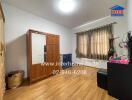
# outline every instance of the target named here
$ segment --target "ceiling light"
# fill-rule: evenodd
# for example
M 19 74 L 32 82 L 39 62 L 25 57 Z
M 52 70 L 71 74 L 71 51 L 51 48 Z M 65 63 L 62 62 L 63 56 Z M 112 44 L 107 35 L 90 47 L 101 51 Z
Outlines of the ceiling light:
M 58 6 L 60 10 L 61 11 L 65 13 L 69 13 L 73 11 L 74 11 L 76 4 L 74 0 L 60 0 Z

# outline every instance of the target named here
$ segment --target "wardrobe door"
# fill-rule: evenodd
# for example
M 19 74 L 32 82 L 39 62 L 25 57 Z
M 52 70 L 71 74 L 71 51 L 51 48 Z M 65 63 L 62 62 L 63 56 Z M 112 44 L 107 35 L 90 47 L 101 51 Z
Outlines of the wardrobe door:
M 27 36 L 27 44 L 28 44 L 27 48 L 28 54 L 27 52 L 28 56 L 28 75 L 30 83 L 40 80 L 46 77 L 47 77 L 47 73 L 46 73 L 47 71 L 44 64 L 45 62 L 45 58 L 46 54 L 45 50 L 46 42 L 46 35 L 43 33 L 31 30 L 29 30 Z
M 32 82 L 38 80 L 38 64 L 33 64 L 30 69 L 31 73 L 30 74 L 30 81 Z
M 5 62 L 4 64 L 5 60 L 4 62 L 5 56 L 4 52 L 5 53 L 4 49 L 5 45 L 4 40 L 4 22 L 2 12 L 2 8 L 0 11 L 0 100 L 3 100 L 3 96 L 5 91 Z
M 57 65 L 54 66 L 54 70 L 59 70 L 60 68 L 60 50 L 59 46 L 60 48 L 59 43 L 59 35 L 55 35 L 54 38 L 54 46 L 53 44 L 54 48 L 53 51 L 53 55 L 54 63 Z
M 46 58 L 47 56 L 46 63 L 49 65 L 46 66 L 48 73 L 48 75 L 51 75 L 53 70 L 54 65 L 53 54 L 53 42 L 54 40 L 53 35 L 47 35 L 46 42 L 47 50 L 47 54 Z
M 47 44 L 47 61 L 50 65 L 49 64 L 48 68 L 50 71 L 50 75 L 53 71 L 54 70 L 59 70 L 60 69 L 59 62 L 60 58 L 59 57 L 60 53 L 59 42 L 59 36 L 57 35 L 47 35 L 47 42 L 46 40 Z

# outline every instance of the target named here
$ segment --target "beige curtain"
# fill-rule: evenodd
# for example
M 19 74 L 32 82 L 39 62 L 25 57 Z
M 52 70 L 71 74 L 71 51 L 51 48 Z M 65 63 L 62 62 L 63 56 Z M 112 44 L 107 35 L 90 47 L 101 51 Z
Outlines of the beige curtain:
M 112 32 L 112 24 L 109 24 L 111 25 L 104 26 L 96 29 L 90 30 L 86 32 L 78 33 L 77 36 L 77 57 L 85 58 L 96 59 L 105 59 L 103 60 L 107 59 L 107 56 L 109 48 L 110 48 L 109 43 L 109 39 L 113 37 Z
M 78 54 L 77 56 L 80 57 L 87 57 L 88 53 L 89 39 L 89 38 L 86 32 L 79 34 L 77 36 L 78 43 L 77 41 Z

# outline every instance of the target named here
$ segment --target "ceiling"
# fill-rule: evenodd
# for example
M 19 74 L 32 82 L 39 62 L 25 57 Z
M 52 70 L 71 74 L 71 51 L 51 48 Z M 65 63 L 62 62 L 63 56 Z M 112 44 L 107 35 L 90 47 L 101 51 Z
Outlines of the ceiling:
M 110 8 L 115 5 L 121 5 L 126 6 L 126 4 L 127 0 L 76 0 L 77 4 L 77 9 L 73 12 L 69 14 L 65 14 L 59 11 L 57 5 L 57 4 L 59 0 L 3 0 L 4 2 L 12 5 L 20 9 L 24 10 L 33 14 L 41 17 L 54 22 L 58 24 L 62 25 L 68 28 L 73 28 L 94 20 L 96 20 L 110 15 Z

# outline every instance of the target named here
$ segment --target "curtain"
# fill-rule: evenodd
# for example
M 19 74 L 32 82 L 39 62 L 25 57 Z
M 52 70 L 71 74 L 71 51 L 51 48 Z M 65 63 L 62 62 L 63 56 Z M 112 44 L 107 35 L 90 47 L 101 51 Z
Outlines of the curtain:
M 88 52 L 86 51 L 88 51 L 89 39 L 89 38 L 86 32 L 85 32 L 81 34 L 76 35 L 78 36 L 77 37 L 78 43 L 77 41 L 78 54 L 77 56 L 80 57 L 87 57 Z
M 82 32 L 77 34 L 77 48 L 76 53 L 77 57 L 82 58 L 98 59 L 106 60 L 108 55 L 108 52 L 110 47 L 109 42 L 110 38 L 112 38 L 113 37 L 112 32 L 112 24 L 108 25 L 107 25 L 96 29 L 90 30 L 86 32 Z

